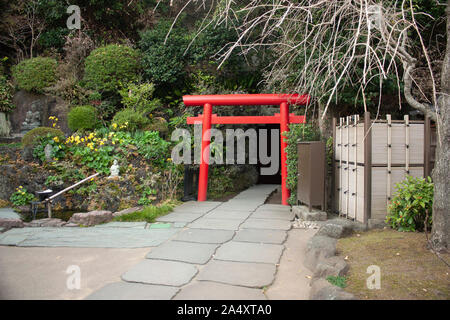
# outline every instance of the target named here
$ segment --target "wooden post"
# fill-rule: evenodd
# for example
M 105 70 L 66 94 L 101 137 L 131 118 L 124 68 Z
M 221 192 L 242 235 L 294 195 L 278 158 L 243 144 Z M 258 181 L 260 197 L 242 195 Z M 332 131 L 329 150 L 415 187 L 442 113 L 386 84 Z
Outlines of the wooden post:
M 410 153 L 410 147 L 409 149 L 410 141 L 410 133 L 409 116 L 407 115 L 404 116 L 405 126 L 405 171 L 406 175 L 409 175 L 409 171 Z
M 356 222 L 357 218 L 357 189 L 358 191 L 357 184 L 357 126 L 359 118 L 357 114 L 354 117 L 354 137 L 352 146 L 354 149 L 353 148 L 354 154 L 354 164 L 353 168 L 354 174 L 354 192 L 351 194 L 354 198 L 354 219 Z
M 424 178 L 426 178 L 431 175 L 430 169 L 431 165 L 430 166 L 431 145 L 431 128 L 430 117 L 426 115 L 425 117 L 424 124 Z
M 337 147 L 336 142 L 336 130 L 337 120 L 334 116 L 332 119 L 332 127 L 333 129 L 332 134 L 333 144 L 332 149 L 331 170 L 332 168 L 331 175 L 332 173 L 331 182 L 331 209 L 334 214 L 336 211 L 336 205 L 335 201 L 336 197 L 336 181 L 335 177 L 336 173 L 335 166 L 335 158 L 336 154 L 335 149 Z
M 364 115 L 364 223 L 367 223 L 371 216 L 371 206 L 372 184 L 372 136 L 371 125 L 370 112 L 365 112 Z
M 387 119 L 387 179 L 386 188 L 387 200 L 386 202 L 388 206 L 391 198 L 391 176 L 392 170 L 391 166 L 392 158 L 392 126 L 391 115 L 386 115 Z

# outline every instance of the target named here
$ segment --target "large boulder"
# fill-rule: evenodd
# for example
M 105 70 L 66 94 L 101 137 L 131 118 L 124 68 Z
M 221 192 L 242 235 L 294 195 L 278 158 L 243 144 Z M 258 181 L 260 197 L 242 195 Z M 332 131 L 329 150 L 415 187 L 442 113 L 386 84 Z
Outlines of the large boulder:
M 0 227 L 3 228 L 7 229 L 14 228 L 22 228 L 24 227 L 24 223 L 21 219 L 15 218 L 0 218 Z
M 327 219 L 327 214 L 326 212 L 314 209 L 313 208 L 310 212 L 308 207 L 300 205 L 301 206 L 293 206 L 292 209 L 293 213 L 299 218 L 306 221 L 326 221 Z
M 113 215 L 111 211 L 92 211 L 90 212 L 80 213 L 76 213 L 72 215 L 71 219 L 67 222 L 80 225 L 89 226 L 91 226 L 111 221 L 113 219 Z
M 41 122 L 40 126 L 51 127 L 53 123 L 48 117 L 53 116 L 59 118 L 58 125 L 64 133 L 69 133 L 70 131 L 67 125 L 67 116 L 69 109 L 69 107 L 65 101 L 58 97 L 32 93 L 20 89 L 13 97 L 13 101 L 15 108 L 9 115 L 9 119 L 11 123 L 11 133 L 20 133 L 22 130 L 22 124 L 24 121 L 27 113 L 31 108 L 32 103 L 40 113 Z
M 310 293 L 310 300 L 357 300 L 353 294 L 346 292 L 342 289 L 329 283 L 326 279 L 320 279 L 313 282 L 312 287 Z
M 333 257 L 325 258 L 318 261 L 313 276 L 313 280 L 320 278 L 325 278 L 329 276 L 343 276 L 347 273 L 349 269 L 349 265 L 344 261 L 344 259 L 338 256 Z
M 337 240 L 326 236 L 321 236 L 316 234 L 308 241 L 306 250 L 305 259 L 304 263 L 307 268 L 314 271 L 319 261 L 327 258 L 335 256 L 336 252 L 336 246 Z

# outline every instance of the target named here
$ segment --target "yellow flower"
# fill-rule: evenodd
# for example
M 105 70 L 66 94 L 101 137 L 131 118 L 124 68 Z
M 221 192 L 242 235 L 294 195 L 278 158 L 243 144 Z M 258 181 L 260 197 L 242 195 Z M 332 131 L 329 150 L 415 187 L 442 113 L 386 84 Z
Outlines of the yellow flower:
M 171 162 L 172 160 L 172 158 L 167 158 L 167 161 Z
M 115 123 L 112 124 L 113 129 L 116 129 L 118 125 Z
M 54 137 L 53 139 L 55 142 L 59 142 L 59 138 L 58 137 Z

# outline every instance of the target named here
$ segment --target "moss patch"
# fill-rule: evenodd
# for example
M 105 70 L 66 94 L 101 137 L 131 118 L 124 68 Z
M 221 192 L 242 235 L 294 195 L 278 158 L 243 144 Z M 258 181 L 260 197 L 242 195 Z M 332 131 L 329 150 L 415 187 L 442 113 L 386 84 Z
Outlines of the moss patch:
M 375 230 L 339 240 L 337 246 L 340 256 L 347 257 L 350 269 L 347 280 L 347 286 L 345 290 L 352 293 L 359 299 L 391 299 L 395 300 L 410 299 L 450 299 L 450 268 L 432 252 L 427 249 L 425 233 L 400 232 L 389 230 Z M 378 265 L 381 270 L 381 290 L 369 290 L 366 286 L 366 281 L 370 274 L 365 273 L 369 265 Z M 445 261 L 450 261 L 450 254 L 440 254 Z

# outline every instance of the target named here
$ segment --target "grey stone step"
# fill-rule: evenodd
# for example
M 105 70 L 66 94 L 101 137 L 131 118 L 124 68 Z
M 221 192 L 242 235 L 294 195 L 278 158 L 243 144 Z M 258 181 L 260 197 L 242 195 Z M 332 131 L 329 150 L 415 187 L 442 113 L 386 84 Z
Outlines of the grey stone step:
M 193 243 L 189 242 L 169 241 L 154 249 L 146 255 L 146 258 L 151 259 L 155 259 L 168 260 L 192 263 L 199 264 L 204 264 L 208 262 L 211 257 L 214 253 L 218 245 L 216 244 Z
M 157 218 L 156 221 L 165 222 L 191 222 L 199 218 L 204 214 L 202 213 L 183 213 L 173 212 L 166 215 Z
M 220 244 L 229 241 L 234 235 L 234 231 L 228 230 L 217 230 L 197 229 L 191 228 L 182 231 L 172 240 L 176 241 L 193 242 L 201 243 L 205 243 Z
M 216 253 L 214 259 L 219 260 L 242 262 L 268 263 L 272 264 L 276 264 L 278 263 L 285 246 L 273 244 L 265 244 L 251 243 L 231 241 L 231 242 L 226 243 L 219 248 Z
M 241 287 L 206 281 L 196 281 L 181 289 L 179 293 L 174 298 L 174 300 L 265 300 L 266 298 L 261 289 L 257 289 Z
M 258 288 L 262 288 L 265 286 L 269 285 L 273 282 L 276 271 L 276 266 L 271 264 L 234 262 L 213 260 L 204 267 L 199 273 L 196 279 L 201 280 L 211 281 L 234 285 Z
M 213 219 L 203 217 L 199 219 L 188 225 L 188 227 L 193 228 L 206 229 L 229 230 L 238 230 L 239 226 L 242 222 L 243 221 L 232 219 Z
M 290 221 L 294 220 L 294 214 L 290 212 L 270 211 L 262 211 L 258 210 L 253 213 L 252 212 L 251 218 L 258 219 L 266 219 L 285 220 Z
M 133 267 L 121 276 L 123 280 L 129 282 L 174 286 L 181 286 L 190 282 L 193 277 L 197 274 L 198 270 L 194 265 L 187 263 L 171 261 L 146 259 Z
M 220 206 L 219 209 L 215 209 L 204 216 L 205 218 L 218 219 L 234 219 L 243 221 L 249 217 L 251 213 L 250 211 L 238 211 L 220 210 Z
M 292 226 L 290 221 L 285 220 L 269 219 L 261 219 L 249 218 L 242 224 L 241 228 L 244 229 L 264 229 L 285 230 L 289 230 Z
M 282 230 L 250 229 L 242 229 L 237 232 L 233 240 L 235 241 L 244 242 L 264 243 L 275 244 L 281 244 L 285 241 L 287 236 L 287 232 Z
M 86 298 L 88 300 L 171 300 L 179 290 L 177 287 L 164 286 L 160 285 L 152 285 L 136 283 L 122 282 L 115 282 L 107 285 L 93 293 Z

